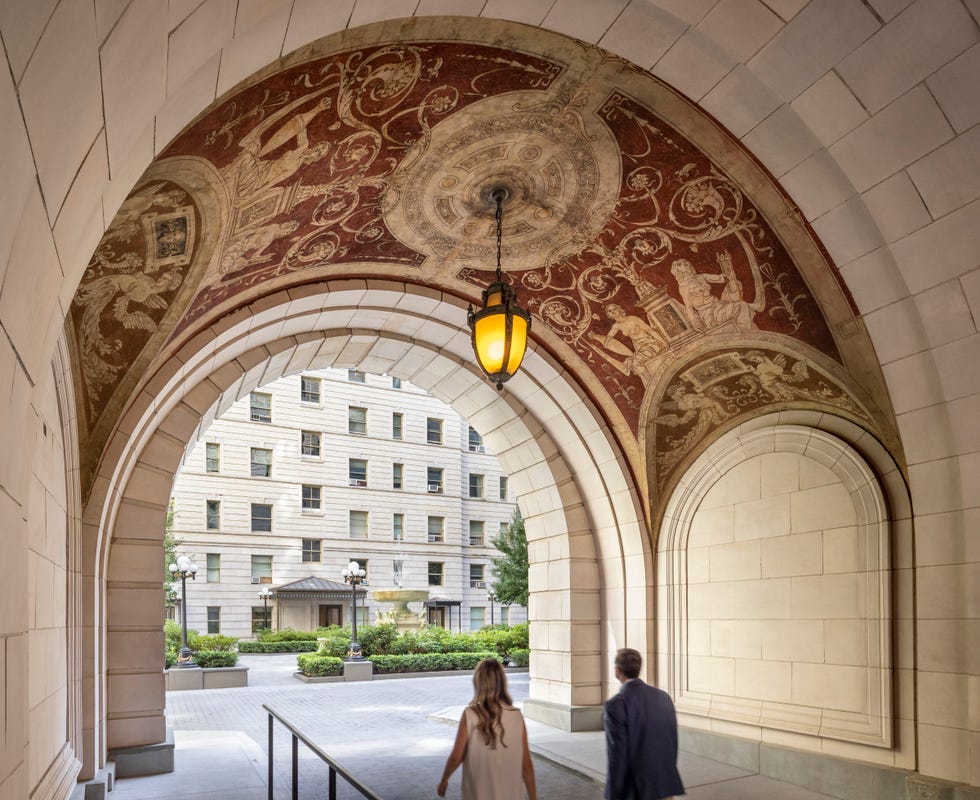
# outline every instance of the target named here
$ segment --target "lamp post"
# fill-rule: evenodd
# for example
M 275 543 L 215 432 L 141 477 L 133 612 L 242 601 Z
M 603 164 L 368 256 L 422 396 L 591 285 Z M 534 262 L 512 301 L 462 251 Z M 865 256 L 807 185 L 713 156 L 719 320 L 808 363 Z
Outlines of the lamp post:
M 357 621 L 356 594 L 357 586 L 366 578 L 366 572 L 356 561 L 352 560 L 341 572 L 345 582 L 350 584 L 352 589 L 352 636 L 351 645 L 347 660 L 352 661 L 363 661 L 360 645 L 357 640 Z
M 191 651 L 188 645 L 187 632 L 187 609 L 186 580 L 188 576 L 194 581 L 198 568 L 191 558 L 185 555 L 177 556 L 176 563 L 169 564 L 169 571 L 175 579 L 179 575 L 181 582 L 181 598 L 182 646 L 179 653 L 176 666 L 181 668 L 198 666 L 193 660 Z
M 494 624 L 494 603 L 497 598 L 493 591 L 489 591 L 487 596 L 490 604 L 490 612 L 491 620 L 490 619 L 491 628 Z
M 275 592 L 266 587 L 265 587 L 257 593 L 263 602 L 263 617 L 264 627 L 271 630 L 271 621 L 268 606 L 268 601 L 275 596 Z

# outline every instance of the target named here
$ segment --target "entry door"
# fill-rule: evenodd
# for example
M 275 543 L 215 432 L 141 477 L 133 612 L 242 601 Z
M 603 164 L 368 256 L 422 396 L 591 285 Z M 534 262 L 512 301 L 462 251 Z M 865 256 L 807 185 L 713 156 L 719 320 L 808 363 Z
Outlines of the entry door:
M 428 607 L 428 623 L 431 625 L 437 625 L 445 628 L 446 620 L 446 609 L 443 607 Z
M 341 605 L 327 605 L 321 604 L 319 607 L 319 627 L 341 626 Z

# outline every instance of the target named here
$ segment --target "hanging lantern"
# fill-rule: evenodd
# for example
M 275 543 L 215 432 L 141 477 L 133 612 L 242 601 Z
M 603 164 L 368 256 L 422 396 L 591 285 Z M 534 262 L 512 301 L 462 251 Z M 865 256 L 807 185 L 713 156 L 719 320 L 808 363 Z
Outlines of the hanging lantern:
M 508 282 L 503 281 L 501 266 L 502 216 L 502 204 L 507 195 L 506 190 L 498 188 L 493 190 L 491 198 L 496 204 L 497 257 L 496 278 L 482 293 L 483 308 L 475 313 L 471 305 L 468 311 L 467 320 L 472 332 L 472 344 L 478 363 L 491 382 L 495 383 L 498 391 L 502 389 L 502 384 L 511 378 L 520 368 L 527 347 L 527 337 L 531 327 L 530 313 L 518 304 L 516 295 Z

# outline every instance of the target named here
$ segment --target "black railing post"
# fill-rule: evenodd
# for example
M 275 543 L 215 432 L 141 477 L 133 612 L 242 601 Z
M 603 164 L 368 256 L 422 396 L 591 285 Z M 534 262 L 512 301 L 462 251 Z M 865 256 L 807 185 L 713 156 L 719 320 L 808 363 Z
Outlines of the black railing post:
M 329 778 L 328 780 L 329 792 L 328 796 L 329 800 L 337 800 L 336 776 L 337 777 L 335 769 L 331 766 L 329 769 Z
M 271 712 L 268 715 L 268 800 L 274 800 L 274 786 L 273 782 L 274 778 L 273 744 L 274 734 L 274 718 Z
M 295 733 L 292 736 L 292 800 L 298 800 L 299 795 L 298 790 L 298 738 Z

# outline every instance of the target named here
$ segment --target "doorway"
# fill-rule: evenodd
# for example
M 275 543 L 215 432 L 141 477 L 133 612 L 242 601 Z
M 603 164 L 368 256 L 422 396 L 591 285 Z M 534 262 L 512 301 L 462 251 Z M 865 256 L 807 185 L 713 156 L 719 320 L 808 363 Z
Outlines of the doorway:
M 335 605 L 319 604 L 319 627 L 341 626 L 341 605 Z

